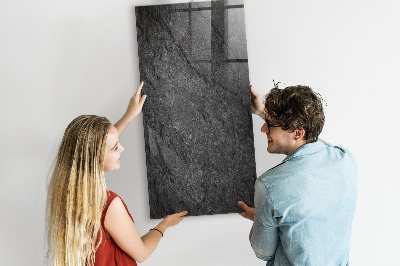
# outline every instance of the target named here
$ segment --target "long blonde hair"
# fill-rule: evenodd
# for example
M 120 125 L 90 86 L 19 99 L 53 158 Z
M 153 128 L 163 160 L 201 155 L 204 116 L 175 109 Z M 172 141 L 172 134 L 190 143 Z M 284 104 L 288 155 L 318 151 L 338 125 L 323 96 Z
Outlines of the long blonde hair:
M 48 189 L 48 193 L 46 210 L 47 236 L 49 246 L 47 256 L 52 265 L 94 265 L 95 253 L 101 241 L 101 227 L 100 220 L 107 197 L 104 176 L 103 166 L 107 136 L 111 124 L 107 118 L 91 115 L 82 115 L 73 120 L 66 129 L 57 155 Z

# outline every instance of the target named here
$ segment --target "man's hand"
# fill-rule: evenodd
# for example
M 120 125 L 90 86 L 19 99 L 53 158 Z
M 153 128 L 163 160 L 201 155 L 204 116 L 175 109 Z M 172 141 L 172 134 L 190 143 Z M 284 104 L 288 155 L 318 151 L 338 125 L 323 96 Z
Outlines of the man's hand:
M 258 115 L 263 119 L 265 119 L 265 110 L 264 112 L 265 107 L 260 95 L 255 92 L 251 84 L 250 87 L 251 97 L 252 113 Z
M 254 221 L 255 211 L 255 209 L 251 207 L 248 207 L 243 201 L 239 201 L 238 204 L 238 206 L 244 210 L 244 212 L 239 212 L 238 214 L 247 219 Z

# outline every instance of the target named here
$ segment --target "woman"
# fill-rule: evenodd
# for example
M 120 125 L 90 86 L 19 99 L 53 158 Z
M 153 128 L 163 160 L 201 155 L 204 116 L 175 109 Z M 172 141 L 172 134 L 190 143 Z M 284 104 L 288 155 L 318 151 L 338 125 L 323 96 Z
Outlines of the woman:
M 52 265 L 137 265 L 135 261 L 144 262 L 156 247 L 167 228 L 178 224 L 187 213 L 186 211 L 166 216 L 164 220 L 142 237 L 138 234 L 132 218 L 125 204 L 119 196 L 112 192 L 107 190 L 104 178 L 104 173 L 118 169 L 120 165 L 120 156 L 124 149 L 118 140 L 120 136 L 130 121 L 141 112 L 146 96 L 139 97 L 143 85 L 143 81 L 130 101 L 126 112 L 123 116 L 114 126 L 105 118 L 92 115 L 85 115 L 77 117 L 68 125 L 59 148 L 48 190 L 47 207 L 47 229 L 49 249 L 48 255 Z

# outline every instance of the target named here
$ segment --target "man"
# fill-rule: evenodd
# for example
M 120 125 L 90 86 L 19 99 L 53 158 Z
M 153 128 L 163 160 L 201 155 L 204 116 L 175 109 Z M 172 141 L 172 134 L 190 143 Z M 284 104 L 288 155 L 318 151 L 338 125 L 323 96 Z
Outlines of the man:
M 288 155 L 283 162 L 267 171 L 256 180 L 255 187 L 255 208 L 251 208 L 241 201 L 237 204 L 245 211 L 239 215 L 254 221 L 250 236 L 250 241 L 257 258 L 267 261 L 267 265 L 315 265 L 319 266 L 342 265 L 348 265 L 351 228 L 355 209 L 357 189 L 357 168 L 355 160 L 348 150 L 322 142 L 318 138 L 325 121 L 321 98 L 307 86 L 294 86 L 283 89 L 273 88 L 266 96 L 264 105 L 260 97 L 250 85 L 253 113 L 266 120 L 260 131 L 267 134 L 268 142 L 268 152 Z

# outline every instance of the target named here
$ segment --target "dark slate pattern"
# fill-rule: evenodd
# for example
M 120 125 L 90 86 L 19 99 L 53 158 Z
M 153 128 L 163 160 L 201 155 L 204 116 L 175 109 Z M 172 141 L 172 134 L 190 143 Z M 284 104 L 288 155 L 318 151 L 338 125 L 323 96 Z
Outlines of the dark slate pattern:
M 255 161 L 247 56 L 243 5 L 227 1 L 214 1 L 192 3 L 136 7 L 136 19 L 139 54 L 139 65 L 141 78 L 144 82 L 143 93 L 148 95 L 143 111 L 147 172 L 151 218 L 159 218 L 169 214 L 185 210 L 191 215 L 217 214 L 238 212 L 237 201 L 242 200 L 252 206 L 254 194 L 254 182 L 256 178 Z

